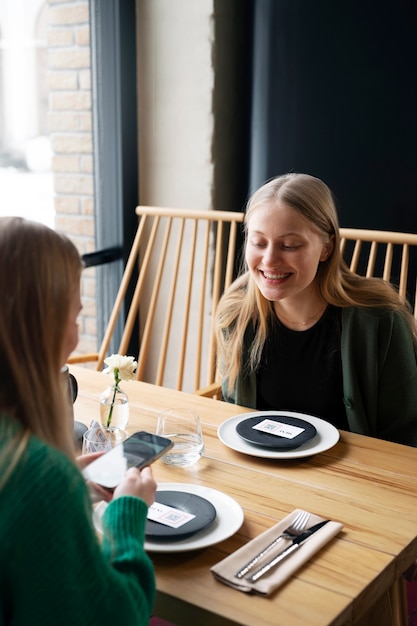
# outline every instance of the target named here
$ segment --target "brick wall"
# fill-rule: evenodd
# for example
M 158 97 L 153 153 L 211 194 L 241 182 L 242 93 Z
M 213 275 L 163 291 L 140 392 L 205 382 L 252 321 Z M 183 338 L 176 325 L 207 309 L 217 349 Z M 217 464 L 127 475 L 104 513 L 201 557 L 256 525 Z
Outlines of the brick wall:
M 49 106 L 49 130 L 54 154 L 52 164 L 54 184 L 56 218 L 55 225 L 57 230 L 65 232 L 74 242 L 81 254 L 95 250 L 94 190 L 93 179 L 93 144 L 92 131 L 89 8 L 89 0 L 49 0 L 48 8 Z M 77 351 L 81 353 L 96 350 L 96 284 L 94 267 L 84 270 L 82 282 L 82 295 L 83 309 L 80 319 L 80 341 Z

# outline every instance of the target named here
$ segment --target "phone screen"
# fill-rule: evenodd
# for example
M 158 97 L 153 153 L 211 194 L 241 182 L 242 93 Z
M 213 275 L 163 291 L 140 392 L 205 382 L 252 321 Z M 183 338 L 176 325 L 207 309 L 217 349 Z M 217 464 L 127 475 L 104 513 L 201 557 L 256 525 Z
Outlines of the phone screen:
M 105 487 L 112 488 L 116 487 L 122 480 L 127 470 L 131 467 L 136 467 L 140 468 L 150 464 L 172 447 L 172 441 L 167 438 L 143 431 L 141 431 L 132 435 L 122 442 L 88 465 L 82 472 L 85 478 Z

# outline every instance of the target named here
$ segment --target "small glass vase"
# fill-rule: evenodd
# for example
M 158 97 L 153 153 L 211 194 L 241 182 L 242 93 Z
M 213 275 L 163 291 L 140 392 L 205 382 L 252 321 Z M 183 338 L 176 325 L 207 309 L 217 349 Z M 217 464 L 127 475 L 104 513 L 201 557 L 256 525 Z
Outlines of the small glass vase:
M 101 422 L 104 427 L 112 426 L 123 429 L 127 426 L 129 419 L 129 406 L 127 394 L 121 389 L 119 385 L 113 385 L 106 388 L 100 397 L 100 412 Z

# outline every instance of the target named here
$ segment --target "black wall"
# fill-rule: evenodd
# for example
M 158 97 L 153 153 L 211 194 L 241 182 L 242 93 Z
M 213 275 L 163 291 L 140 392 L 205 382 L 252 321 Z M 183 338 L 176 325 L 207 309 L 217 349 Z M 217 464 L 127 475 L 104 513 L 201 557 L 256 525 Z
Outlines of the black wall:
M 270 177 L 290 171 L 299 171 L 319 176 L 331 187 L 338 201 L 341 226 L 411 231 L 417 231 L 417 1 L 410 0 L 256 0 L 254 30 L 254 73 L 252 139 L 252 189 Z

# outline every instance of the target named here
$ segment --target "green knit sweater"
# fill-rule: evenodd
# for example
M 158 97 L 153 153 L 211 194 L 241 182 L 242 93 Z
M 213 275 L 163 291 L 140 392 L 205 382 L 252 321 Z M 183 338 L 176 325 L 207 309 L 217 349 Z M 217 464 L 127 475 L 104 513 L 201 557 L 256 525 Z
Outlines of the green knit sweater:
M 155 583 L 152 563 L 144 551 L 144 533 L 147 511 L 146 502 L 134 497 L 120 497 L 110 503 L 103 517 L 104 536 L 100 546 L 93 526 L 89 497 L 85 482 L 76 466 L 65 455 L 32 436 L 27 451 L 5 486 L 0 491 L 0 626 L 64 626 L 68 625 L 133 626 L 148 625 L 155 597 Z M 5 447 L 10 440 L 10 420 L 0 416 L 0 466 Z

